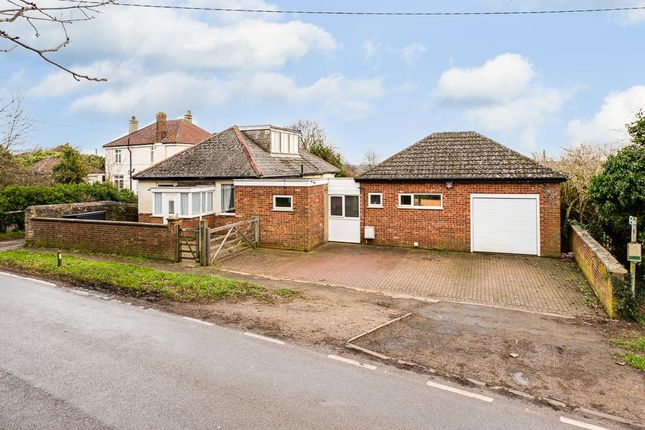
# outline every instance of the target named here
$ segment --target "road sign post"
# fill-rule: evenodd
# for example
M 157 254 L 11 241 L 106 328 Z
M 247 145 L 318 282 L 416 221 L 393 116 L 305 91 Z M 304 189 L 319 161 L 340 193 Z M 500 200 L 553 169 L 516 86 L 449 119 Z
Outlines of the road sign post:
M 627 249 L 627 258 L 630 263 L 630 279 L 632 295 L 635 297 L 636 295 L 636 264 L 641 263 L 641 256 L 642 252 L 641 248 L 641 244 L 637 242 L 637 217 L 631 216 L 629 218 L 629 223 L 631 227 L 631 239 Z

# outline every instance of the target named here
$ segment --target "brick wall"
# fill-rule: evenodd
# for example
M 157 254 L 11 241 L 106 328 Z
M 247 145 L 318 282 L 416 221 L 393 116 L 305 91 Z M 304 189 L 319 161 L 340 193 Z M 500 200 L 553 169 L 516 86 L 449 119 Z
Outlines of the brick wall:
M 325 184 L 307 187 L 281 186 L 274 187 L 260 186 L 235 186 L 236 215 L 242 218 L 259 217 L 260 240 L 260 246 L 308 251 L 320 245 L 325 242 L 326 223 L 325 210 Z M 293 195 L 293 211 L 273 211 L 273 199 L 273 195 Z
M 579 226 L 572 225 L 569 237 L 569 244 L 575 260 L 610 317 L 616 317 L 615 305 L 615 301 L 613 293 L 613 284 L 611 280 L 612 275 L 624 281 L 627 274 L 627 270 L 603 247 L 587 232 Z
M 57 218 L 34 217 L 31 221 L 31 235 L 26 238 L 28 246 L 36 246 L 67 249 L 84 250 L 95 252 L 136 256 L 174 261 L 176 257 L 176 225 L 173 221 L 167 225 L 147 224 L 134 222 L 91 220 L 84 220 Z
M 470 193 L 493 194 L 540 194 L 540 237 L 541 255 L 546 256 L 560 256 L 560 186 L 556 183 L 454 183 L 451 189 L 447 188 L 445 182 L 435 183 L 383 183 L 361 182 L 361 232 L 364 225 L 376 226 L 376 237 L 375 244 L 402 246 L 413 246 L 413 242 L 419 242 L 419 247 L 470 252 Z M 398 209 L 398 194 L 406 192 L 427 193 L 443 193 L 443 210 Z M 367 208 L 368 193 L 383 193 L 383 208 Z
M 45 217 L 58 218 L 67 215 L 91 212 L 102 211 L 106 212 L 105 220 L 118 221 L 137 221 L 137 204 L 133 204 L 110 201 L 59 204 L 30 206 L 25 211 L 25 235 L 28 240 L 31 235 L 31 218 L 36 217 Z

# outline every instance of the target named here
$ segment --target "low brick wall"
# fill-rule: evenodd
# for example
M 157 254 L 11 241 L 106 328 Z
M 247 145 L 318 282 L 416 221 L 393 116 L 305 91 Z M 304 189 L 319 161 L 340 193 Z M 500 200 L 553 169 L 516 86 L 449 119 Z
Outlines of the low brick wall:
M 624 280 L 627 273 L 626 269 L 603 247 L 587 232 L 582 228 L 572 224 L 569 238 L 570 248 L 573 253 L 576 262 L 610 317 L 612 318 L 616 317 L 615 302 L 613 292 L 613 283 L 611 279 L 612 276 Z
M 31 219 L 35 217 L 58 218 L 68 215 L 100 211 L 106 211 L 106 220 L 113 221 L 137 221 L 137 204 L 123 203 L 111 201 L 99 201 L 97 202 L 89 202 L 30 206 L 25 211 L 25 234 L 27 241 L 32 236 Z
M 27 246 L 83 250 L 95 252 L 135 256 L 172 261 L 176 261 L 177 223 L 170 220 L 169 225 L 119 221 L 89 220 L 43 217 L 31 217 L 30 236 L 26 238 Z

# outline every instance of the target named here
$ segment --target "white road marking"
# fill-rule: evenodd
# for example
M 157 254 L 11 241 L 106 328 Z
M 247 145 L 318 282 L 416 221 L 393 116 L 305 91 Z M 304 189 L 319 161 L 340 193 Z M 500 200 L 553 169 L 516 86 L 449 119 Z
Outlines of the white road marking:
M 204 325 L 213 326 L 214 324 L 209 322 L 198 319 L 193 318 L 184 316 L 183 319 L 194 322 L 199 323 Z
M 244 335 L 251 337 L 274 343 L 281 345 L 285 345 L 285 342 L 280 340 L 264 336 L 250 332 L 245 332 Z
M 376 368 L 377 367 L 369 364 L 359 362 L 355 360 L 346 358 L 332 354 L 328 354 L 328 358 L 336 360 L 343 362 L 361 367 L 363 367 L 371 370 L 375 370 Z
M 26 280 L 42 284 L 49 286 L 56 286 L 56 284 L 38 279 L 32 278 L 16 275 L 12 273 L 2 272 L 0 272 L 0 275 Z
M 579 421 L 564 417 L 560 417 L 560 421 L 567 424 L 590 430 L 609 430 L 607 429 L 599 426 L 584 422 Z
M 481 400 L 487 402 L 493 402 L 493 398 L 478 394 L 456 388 L 449 386 L 441 384 L 436 383 L 428 380 L 427 385 L 429 386 L 447 391 L 469 397 Z

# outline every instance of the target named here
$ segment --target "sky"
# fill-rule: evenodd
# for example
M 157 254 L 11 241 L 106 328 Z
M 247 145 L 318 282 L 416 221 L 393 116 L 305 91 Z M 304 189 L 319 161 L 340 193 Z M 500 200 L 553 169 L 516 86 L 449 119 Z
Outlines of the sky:
M 179 118 L 190 108 L 196 123 L 212 133 L 236 125 L 272 124 L 284 127 L 302 118 L 317 121 L 348 162 L 361 163 L 367 150 L 373 150 L 383 159 L 436 131 L 476 130 L 524 154 L 543 153 L 556 157 L 564 148 L 581 143 L 621 145 L 628 141 L 623 128 L 645 104 L 645 57 L 642 53 L 645 36 L 645 11 L 584 14 L 497 16 L 428 17 L 330 16 L 227 13 L 107 6 L 91 20 L 67 26 L 71 43 L 51 57 L 72 69 L 93 76 L 107 78 L 107 82 L 80 82 L 22 49 L 0 54 L 0 98 L 22 93 L 27 113 L 38 123 L 23 148 L 51 147 L 68 142 L 86 152 L 102 151 L 102 145 L 127 133 L 129 118 L 135 114 L 141 127 L 153 122 L 157 112 L 166 112 L 169 118 Z M 141 0 L 146 3 L 237 8 L 385 11 L 488 11 L 566 9 L 588 7 L 645 6 L 644 0 L 515 0 L 417 1 L 370 0 L 339 1 L 197 0 Z M 38 40 L 24 24 L 8 24 L 25 39 L 45 47 L 62 39 L 60 27 L 42 25 Z M 58 5 L 60 0 L 41 0 Z

